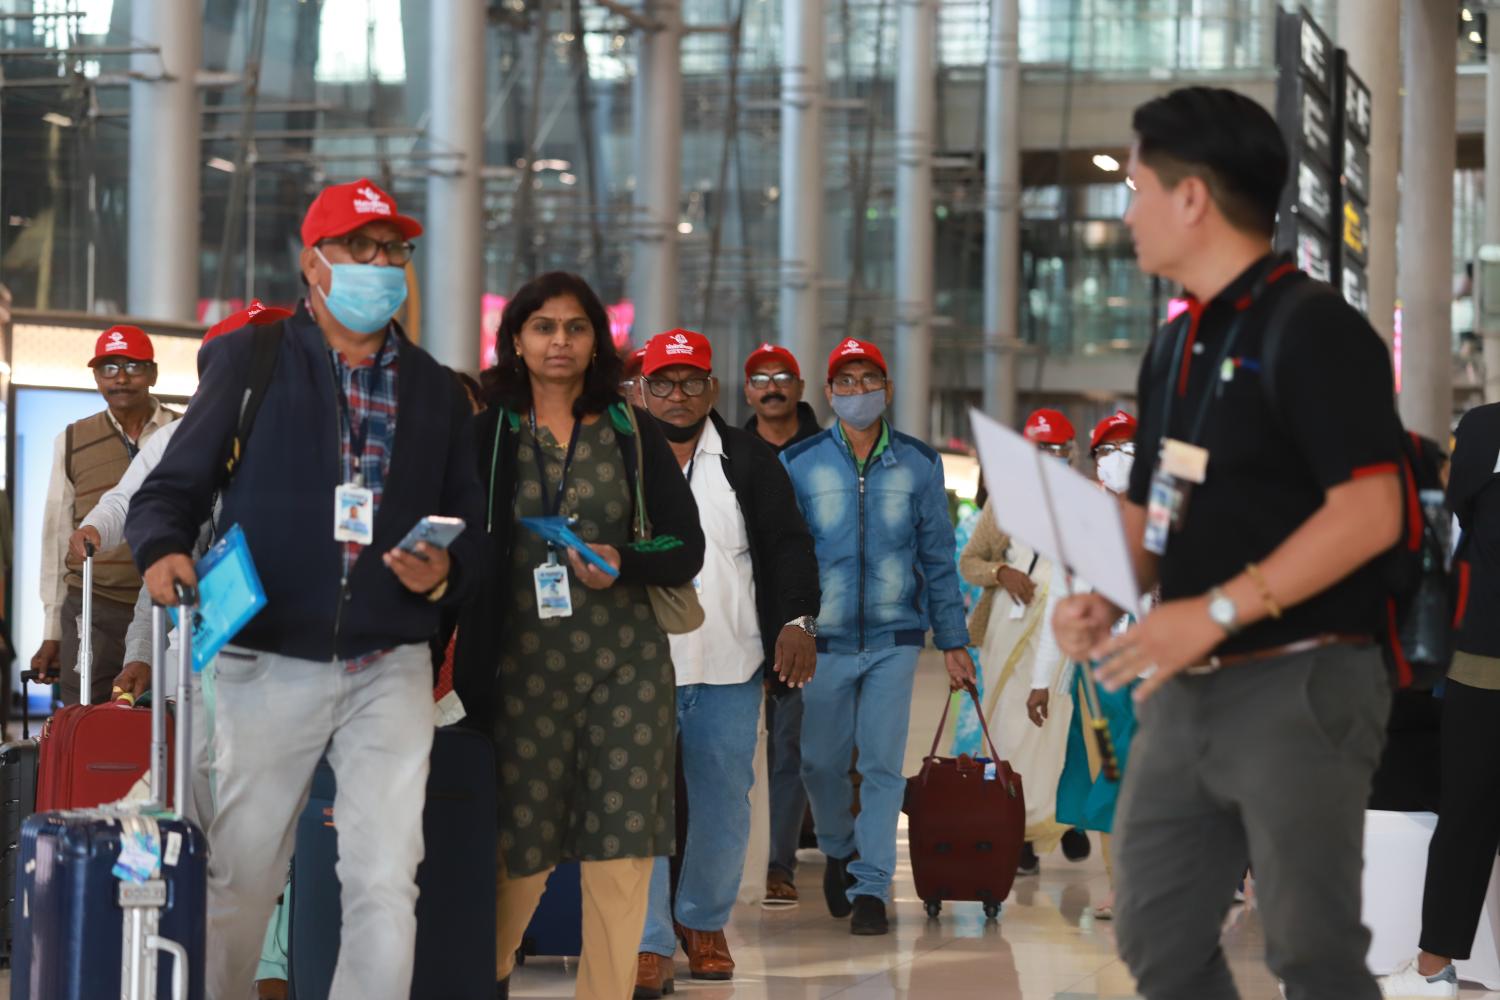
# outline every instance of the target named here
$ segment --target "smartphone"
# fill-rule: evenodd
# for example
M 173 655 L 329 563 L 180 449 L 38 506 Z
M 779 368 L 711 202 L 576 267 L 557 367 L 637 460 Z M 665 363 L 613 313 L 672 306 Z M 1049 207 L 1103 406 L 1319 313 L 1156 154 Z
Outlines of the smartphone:
M 424 542 L 435 548 L 445 549 L 465 530 L 466 524 L 463 518 L 429 515 L 421 519 L 407 534 L 398 545 L 398 549 L 415 553 L 418 544 Z

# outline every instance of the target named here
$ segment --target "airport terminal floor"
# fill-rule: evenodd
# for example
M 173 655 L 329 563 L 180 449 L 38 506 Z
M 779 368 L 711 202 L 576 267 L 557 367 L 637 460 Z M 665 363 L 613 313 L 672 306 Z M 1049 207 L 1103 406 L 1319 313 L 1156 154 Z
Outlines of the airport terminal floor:
M 1092 908 L 1107 896 L 1108 884 L 1097 846 L 1089 860 L 1071 865 L 1058 852 L 1043 858 L 1041 877 L 1020 878 L 998 922 L 986 924 L 978 903 L 946 904 L 940 920 L 929 921 L 914 894 L 902 822 L 892 935 L 885 937 L 853 937 L 846 922 L 831 919 L 821 901 L 822 856 L 817 851 L 801 851 L 799 881 L 804 901 L 795 909 L 768 911 L 757 905 L 738 905 L 727 932 L 738 971 L 731 983 L 695 983 L 687 979 L 686 961 L 679 952 L 677 994 L 698 1000 L 982 1000 L 1130 1000 L 1135 997 L 1131 977 L 1116 953 L 1111 924 L 1093 919 Z M 1223 942 L 1244 1000 L 1277 1000 L 1277 984 L 1262 963 L 1263 940 L 1254 906 L 1238 908 Z M 916 772 L 942 705 L 947 682 L 939 656 L 925 653 L 915 683 L 907 773 Z M 576 963 L 534 958 L 518 970 L 512 982 L 512 998 L 571 998 Z M 1500 998 L 1500 994 L 1465 988 L 1462 999 Z M 9 998 L 8 973 L 0 973 L 0 1000 Z
M 686 958 L 677 953 L 677 994 L 695 1000 L 1089 1000 L 1134 1000 L 1133 980 L 1116 951 L 1111 923 L 1094 921 L 1093 907 L 1107 898 L 1108 884 L 1096 839 L 1090 859 L 1070 865 L 1058 851 L 1042 859 L 1041 877 L 1019 878 L 998 922 L 986 924 L 979 903 L 946 903 L 940 920 L 929 921 L 913 889 L 904 818 L 898 837 L 898 866 L 891 936 L 853 937 L 844 920 L 831 919 L 821 900 L 822 856 L 818 851 L 800 851 L 798 884 L 804 901 L 795 909 L 768 912 L 757 905 L 738 905 L 726 933 L 738 968 L 732 983 L 695 983 L 687 978 Z M 1263 937 L 1254 908 L 1237 907 L 1224 945 L 1244 1000 L 1279 1000 L 1278 985 L 1263 964 Z M 940 656 L 931 650 L 924 653 L 916 678 L 905 772 L 914 775 L 928 746 L 948 688 Z M 531 959 L 513 978 L 512 998 L 571 998 L 573 964 Z M 1500 999 L 1500 993 L 1465 989 L 1461 1000 Z

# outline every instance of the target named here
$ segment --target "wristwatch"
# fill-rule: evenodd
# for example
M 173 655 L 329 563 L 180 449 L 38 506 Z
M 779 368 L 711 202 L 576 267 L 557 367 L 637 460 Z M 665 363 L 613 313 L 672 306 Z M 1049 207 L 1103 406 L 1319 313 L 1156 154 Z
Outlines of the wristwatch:
M 1234 602 L 1221 587 L 1212 587 L 1209 592 L 1208 613 L 1213 622 L 1224 630 L 1228 636 L 1233 636 L 1241 630 L 1238 621 L 1238 609 Z
M 816 638 L 818 634 L 817 622 L 813 616 L 801 616 L 787 623 L 784 627 L 792 627 L 800 629 L 805 632 L 808 636 Z

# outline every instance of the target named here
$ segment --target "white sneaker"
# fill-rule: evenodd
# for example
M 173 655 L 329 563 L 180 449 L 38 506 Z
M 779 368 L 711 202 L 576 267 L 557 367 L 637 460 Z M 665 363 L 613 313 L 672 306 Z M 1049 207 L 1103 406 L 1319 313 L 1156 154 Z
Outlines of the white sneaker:
M 1383 997 L 1404 1000 L 1422 998 L 1457 998 L 1460 994 L 1455 967 L 1450 963 L 1437 975 L 1430 977 L 1423 976 L 1417 970 L 1417 960 L 1413 959 L 1395 973 L 1378 979 Z

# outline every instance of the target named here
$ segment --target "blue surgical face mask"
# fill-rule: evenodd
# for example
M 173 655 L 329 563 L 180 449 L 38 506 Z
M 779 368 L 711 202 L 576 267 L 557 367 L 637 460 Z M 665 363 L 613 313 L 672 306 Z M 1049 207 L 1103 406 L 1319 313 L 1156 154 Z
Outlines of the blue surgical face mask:
M 372 334 L 384 328 L 406 300 L 408 292 L 403 268 L 370 264 L 345 263 L 333 264 L 315 247 L 318 256 L 331 271 L 330 289 L 326 292 L 318 288 L 330 312 L 337 321 L 350 330 L 362 334 Z
M 871 426 L 881 417 L 887 406 L 885 390 L 876 390 L 855 395 L 833 395 L 831 405 L 836 416 L 847 425 L 861 431 Z

